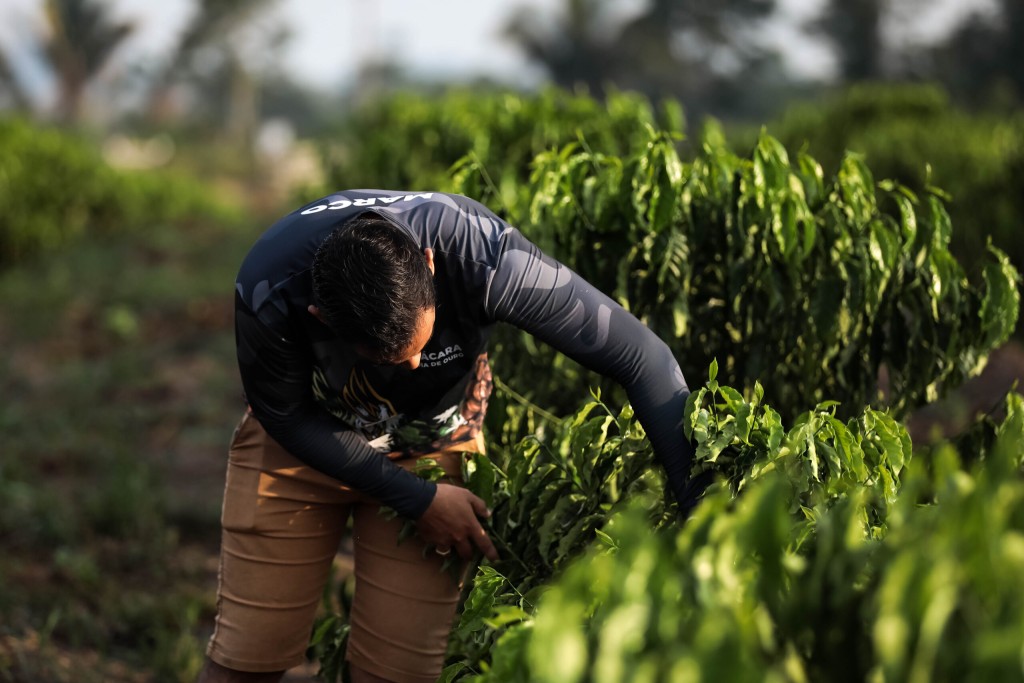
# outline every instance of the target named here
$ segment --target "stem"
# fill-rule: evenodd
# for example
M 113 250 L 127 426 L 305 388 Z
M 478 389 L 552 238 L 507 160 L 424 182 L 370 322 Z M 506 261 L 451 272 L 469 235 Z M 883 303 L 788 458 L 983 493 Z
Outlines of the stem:
M 489 529 L 489 535 L 494 539 L 498 541 L 504 551 L 508 553 L 514 561 L 518 563 L 524 570 L 529 571 L 531 568 L 512 548 L 507 541 L 492 529 Z M 492 567 L 492 569 L 516 590 L 509 579 Z
M 506 582 L 517 595 L 521 598 L 522 602 L 528 605 L 532 610 L 534 607 L 534 605 L 528 601 L 525 597 L 511 581 L 503 574 L 492 567 L 492 570 Z M 524 568 L 528 568 L 527 566 L 520 561 Z
M 514 400 L 539 416 L 547 420 L 553 424 L 559 424 L 561 419 L 536 405 L 520 394 L 515 391 L 496 376 L 492 376 L 492 380 L 496 388 L 506 394 Z
M 489 189 L 493 194 L 501 205 L 502 209 L 511 222 L 515 224 L 519 223 L 518 218 L 512 215 L 511 211 L 505 202 L 498 188 L 494 182 L 476 151 L 472 150 L 470 155 Z

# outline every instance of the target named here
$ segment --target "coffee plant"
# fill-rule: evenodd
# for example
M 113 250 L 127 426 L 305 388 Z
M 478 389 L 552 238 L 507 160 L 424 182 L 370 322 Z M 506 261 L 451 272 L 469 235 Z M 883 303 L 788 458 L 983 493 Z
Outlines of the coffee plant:
M 915 458 L 900 472 L 901 487 L 881 526 L 872 523 L 879 487 L 869 479 L 848 487 L 839 497 L 805 506 L 806 489 L 780 470 L 754 478 L 738 497 L 730 486 L 712 489 L 686 525 L 652 532 L 648 510 L 636 505 L 614 515 L 603 529 L 601 541 L 572 563 L 516 624 L 504 630 L 486 661 L 451 666 L 451 678 L 473 672 L 468 680 L 515 682 L 712 680 L 769 681 L 952 681 L 1021 680 L 1024 675 L 1024 596 L 1019 589 L 1024 560 L 1024 410 L 1019 395 L 1008 398 L 1009 417 L 998 427 L 992 449 L 982 454 L 961 454 L 946 444 L 927 459 Z M 483 620 L 488 628 L 501 629 L 502 619 Z
M 687 375 L 717 358 L 724 372 L 749 392 L 758 381 L 773 395 L 776 409 L 789 420 L 808 406 L 827 400 L 840 400 L 839 413 L 849 417 L 862 406 L 886 407 L 898 416 L 937 397 L 982 367 L 988 353 L 1013 332 L 1019 308 L 1018 274 L 1003 253 L 991 245 L 984 270 L 971 281 L 948 249 L 952 226 L 940 195 L 920 196 L 890 181 L 877 182 L 859 156 L 848 155 L 835 177 L 827 179 L 817 161 L 802 153 L 793 160 L 775 139 L 763 134 L 748 158 L 730 152 L 716 126 L 707 127 L 699 155 L 689 164 L 679 159 L 673 136 L 651 130 L 645 144 L 627 156 L 597 153 L 574 144 L 536 157 L 525 203 L 507 209 L 508 217 L 539 245 L 618 300 L 670 344 Z M 531 387 L 525 397 L 541 406 L 567 413 L 567 386 L 576 386 L 577 396 L 597 381 L 513 331 L 499 334 L 494 355 L 497 374 L 517 386 Z M 484 169 L 464 168 L 456 178 L 458 188 L 472 194 Z M 544 369 L 523 381 L 524 366 Z
M 481 569 L 452 642 L 465 659 L 453 663 L 451 671 L 480 671 L 494 640 L 509 621 L 528 618 L 543 587 L 595 540 L 614 546 L 618 543 L 601 529 L 630 501 L 643 510 L 646 530 L 678 528 L 674 506 L 653 466 L 653 455 L 628 406 L 616 414 L 595 400 L 566 422 L 550 448 L 528 438 L 501 463 L 475 456 L 468 464 L 467 485 L 494 505 L 489 530 L 503 556 L 498 563 Z M 731 387 L 719 385 L 713 363 L 707 384 L 689 398 L 684 419 L 685 431 L 696 447 L 693 475 L 712 474 L 718 483 L 712 486 L 728 499 L 740 496 L 762 479 L 779 479 L 787 493 L 786 515 L 800 517 L 809 525 L 813 516 L 845 502 L 852 490 L 859 498 L 866 534 L 877 537 L 884 532 L 886 515 L 898 496 L 900 472 L 911 456 L 911 445 L 904 428 L 887 415 L 870 409 L 845 424 L 835 417 L 835 403 L 825 403 L 800 416 L 787 431 L 778 413 L 765 403 L 759 386 L 749 402 Z M 807 529 L 793 533 L 806 540 Z
M 954 107 L 947 93 L 933 85 L 860 84 L 838 92 L 823 102 L 797 104 L 788 108 L 780 120 L 771 124 L 771 130 L 789 149 L 805 149 L 821 161 L 825 168 L 835 169 L 849 149 L 861 153 L 877 176 L 891 178 L 922 194 L 931 186 L 938 186 L 950 197 L 947 205 L 955 227 L 950 248 L 969 270 L 985 260 L 987 239 L 991 238 L 1019 270 L 1024 266 L 1024 243 L 1018 237 L 1024 204 L 1024 119 L 1019 109 L 1004 115 L 964 111 Z
M 657 107 L 637 94 L 611 92 L 605 102 L 552 87 L 530 97 L 508 92 L 485 93 L 476 88 L 447 91 L 442 97 L 403 92 L 362 105 L 324 141 L 325 188 L 310 191 L 309 200 L 342 187 L 451 189 L 452 167 L 473 164 L 490 171 L 480 178 L 481 190 L 474 196 L 495 206 L 518 202 L 529 176 L 530 163 L 537 154 L 584 138 L 595 148 L 624 155 L 643 140 L 647 124 L 671 131 L 681 131 L 684 125 L 681 107 L 671 100 Z

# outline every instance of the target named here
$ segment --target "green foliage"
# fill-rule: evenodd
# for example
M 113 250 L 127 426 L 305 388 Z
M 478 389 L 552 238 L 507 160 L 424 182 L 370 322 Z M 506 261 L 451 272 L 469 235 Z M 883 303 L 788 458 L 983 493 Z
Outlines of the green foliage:
M 432 187 L 479 198 L 601 289 L 616 297 L 670 343 L 688 374 L 718 356 L 725 370 L 748 390 L 757 379 L 774 395 L 776 409 L 788 417 L 824 399 L 838 399 L 847 411 L 862 405 L 888 406 L 900 414 L 933 399 L 977 369 L 1017 315 L 1016 285 L 1020 241 L 993 227 L 995 252 L 985 233 L 990 226 L 1011 225 L 1018 215 L 1021 137 L 1014 121 L 987 122 L 952 112 L 940 90 L 910 87 L 898 89 L 852 89 L 836 107 L 795 109 L 776 127 L 783 145 L 762 132 L 745 155 L 735 155 L 716 126 L 710 124 L 689 157 L 679 157 L 682 114 L 673 102 L 657 113 L 642 97 L 615 93 L 604 103 L 550 89 L 536 97 L 455 91 L 433 98 L 403 93 L 374 103 L 356 114 L 329 156 L 331 186 Z M 522 335 L 499 329 L 494 341 L 495 370 L 527 401 L 562 415 L 574 409 L 574 397 L 600 381 Z M 489 424 L 510 432 L 504 396 L 497 398 Z M 798 150 L 806 141 L 822 162 Z M 545 369 L 539 376 L 522 377 L 529 366 Z M 982 183 L 964 196 L 964 183 Z
M 534 614 L 504 632 L 476 680 L 514 682 L 710 680 L 831 681 L 1019 680 L 1024 673 L 1024 599 L 1018 585 L 1024 566 L 1024 404 L 1014 395 L 992 450 L 970 457 L 980 463 L 968 471 L 961 467 L 959 454 L 947 445 L 929 463 L 915 458 L 902 472 L 902 487 L 885 516 L 884 527 L 870 524 L 879 486 L 872 478 L 853 483 L 834 498 L 807 505 L 805 484 L 816 487 L 813 476 L 797 483 L 781 469 L 749 480 L 738 498 L 729 487 L 713 488 L 685 526 L 652 532 L 648 510 L 638 505 L 611 518 L 599 543 L 566 569 L 540 598 Z M 734 422 L 732 412 L 712 418 L 717 434 Z M 909 444 L 882 446 L 890 462 Z M 798 425 L 781 442 L 802 430 Z
M 644 101 L 617 96 L 605 106 L 551 92 L 534 101 L 515 96 L 396 99 L 379 106 L 351 129 L 366 146 L 343 146 L 331 181 L 338 186 L 428 187 L 463 193 L 487 203 L 537 243 L 629 309 L 669 343 L 687 373 L 711 365 L 710 382 L 692 395 L 682 422 L 697 449 L 694 474 L 716 476 L 707 496 L 682 529 L 630 408 L 615 412 L 597 400 L 560 423 L 595 379 L 519 332 L 499 329 L 492 347 L 498 389 L 491 404 L 491 457 L 470 460 L 465 480 L 495 511 L 488 523 L 502 560 L 480 568 L 453 636 L 444 682 L 471 676 L 493 681 L 744 680 L 926 680 L 933 670 L 952 681 L 935 640 L 958 611 L 928 604 L 942 587 L 923 564 L 912 571 L 894 539 L 929 534 L 928 515 L 974 515 L 944 492 L 947 480 L 961 482 L 965 494 L 990 481 L 983 470 L 950 465 L 950 449 L 911 466 L 911 443 L 896 419 L 962 381 L 1013 331 L 1019 313 L 1018 272 L 998 241 L 967 235 L 979 248 L 965 271 L 950 248 L 958 239 L 943 190 L 868 166 L 862 154 L 842 153 L 826 165 L 762 132 L 744 156 L 731 150 L 717 124 L 708 124 L 691 157 L 680 157 L 681 114 L 660 126 Z M 963 670 L 1006 673 L 1011 649 L 1020 652 L 1018 601 L 1009 598 L 1010 614 L 1001 622 L 978 606 L 990 667 Z M 1000 434 L 984 428 L 961 441 L 960 458 L 989 464 L 1020 446 L 1022 411 L 1013 403 Z M 886 609 L 900 601 L 879 597 L 887 581 L 904 588 L 918 577 L 924 583 L 898 623 Z M 1016 553 L 1016 493 L 1002 514 L 988 519 Z M 912 119 L 944 105 L 927 92 L 898 106 Z M 985 574 L 954 568 L 962 596 L 977 594 Z M 961 561 L 954 547 L 966 541 L 967 531 L 936 531 L 954 537 L 937 562 Z M 993 595 L 1013 586 L 999 568 Z M 718 384 L 718 358 L 735 388 Z M 602 384 L 611 405 L 622 395 Z M 869 105 L 854 118 L 873 118 Z
M 859 85 L 843 91 L 825 102 L 794 105 L 768 129 L 790 149 L 803 149 L 819 158 L 826 169 L 837 168 L 848 150 L 862 154 L 877 178 L 890 178 L 920 194 L 937 185 L 951 198 L 948 207 L 955 229 L 951 236 L 951 250 L 969 271 L 985 260 L 988 238 L 1007 255 L 1018 270 L 1024 268 L 1024 243 L 1018 237 L 1024 209 L 1024 116 L 971 115 L 953 107 L 944 91 L 931 85 L 898 85 Z
M 668 342 L 687 373 L 717 357 L 726 372 L 749 391 L 757 380 L 774 396 L 776 409 L 789 420 L 805 406 L 834 398 L 848 414 L 865 405 L 888 405 L 897 415 L 936 398 L 945 386 L 954 386 L 979 367 L 988 352 L 1007 338 L 1019 312 L 1016 271 L 1000 251 L 991 247 L 982 283 L 971 284 L 948 248 L 952 227 L 939 193 L 920 196 L 891 180 L 878 183 L 859 155 L 848 155 L 832 179 L 813 158 L 801 153 L 793 161 L 780 142 L 763 133 L 748 158 L 730 152 L 717 126 L 708 126 L 693 162 L 680 160 L 673 136 L 650 131 L 645 143 L 624 157 L 596 152 L 576 144 L 538 155 L 521 203 L 504 209 L 530 238 L 603 291 L 612 295 Z M 589 378 L 547 370 L 560 367 L 550 351 L 532 348 L 524 335 L 499 334 L 495 354 L 497 374 L 531 387 L 525 398 L 546 407 L 564 408 L 556 398 L 584 391 Z M 884 398 L 877 381 L 883 367 L 888 371 L 889 395 Z M 523 367 L 542 367 L 544 372 L 523 382 Z
M 543 441 L 533 436 L 522 441 L 504 457 L 473 456 L 467 463 L 464 477 L 468 488 L 488 502 L 493 512 L 487 529 L 503 559 L 492 567 L 481 567 L 453 638 L 453 647 L 471 664 L 486 656 L 499 629 L 523 617 L 531 610 L 537 593 L 548 580 L 595 539 L 612 509 L 617 509 L 626 499 L 638 496 L 648 498 L 652 517 L 667 522 L 671 517 L 670 507 L 664 504 L 666 493 L 659 473 L 651 469 L 653 458 L 649 445 L 628 404 L 617 414 L 595 399 L 562 424 L 553 427 L 550 436 Z
M 350 630 L 347 614 L 338 614 L 330 611 L 316 620 L 309 644 L 311 654 L 319 663 L 318 677 L 328 681 L 334 681 L 343 680 L 348 671 L 345 656 Z
M 606 102 L 552 88 L 533 96 L 499 92 L 487 94 L 474 90 L 453 90 L 437 98 L 404 92 L 371 103 L 356 111 L 331 140 L 339 143 L 326 149 L 327 184 L 330 189 L 358 186 L 365 187 L 423 189 L 446 189 L 451 185 L 450 169 L 461 175 L 472 169 L 472 182 L 478 185 L 472 195 L 498 205 L 514 200 L 536 154 L 583 138 L 596 148 L 623 153 L 644 133 L 644 125 L 654 125 L 676 131 L 683 129 L 682 110 L 671 102 L 656 113 L 646 99 L 632 94 L 611 93 Z
M 806 508 L 830 504 L 844 497 L 853 488 L 871 488 L 874 493 L 872 522 L 879 525 L 885 518 L 887 506 L 896 500 L 900 472 L 911 456 L 911 444 L 905 428 L 885 413 L 869 409 L 845 423 L 835 417 L 836 402 L 828 401 L 797 417 L 792 428 L 786 433 L 778 413 L 762 402 L 763 391 L 757 383 L 750 403 L 734 388 L 719 385 L 716 379 L 717 365 L 712 363 L 709 383 L 690 396 L 683 422 L 686 437 L 697 447 L 691 477 L 707 471 L 715 472 L 737 494 L 757 479 L 774 472 L 782 472 L 797 493 L 794 503 Z
M 565 422 L 549 448 L 532 438 L 524 440 L 515 451 L 495 465 L 485 458 L 472 459 L 466 482 L 477 494 L 495 501 L 489 528 L 502 556 L 498 563 L 481 569 L 452 638 L 451 652 L 466 673 L 490 670 L 491 680 L 517 680 L 494 659 L 487 661 L 496 640 L 499 652 L 513 622 L 530 623 L 538 600 L 547 601 L 543 587 L 575 561 L 587 545 L 619 550 L 626 536 L 650 537 L 652 529 L 675 529 L 675 506 L 667 498 L 660 476 L 651 470 L 653 455 L 628 406 L 616 415 L 599 403 L 590 403 Z M 694 532 L 700 540 L 710 534 L 722 542 L 740 544 L 728 552 L 738 557 L 743 543 L 754 552 L 769 538 L 793 539 L 797 545 L 811 543 L 817 518 L 855 497 L 862 533 L 870 539 L 884 535 L 887 513 L 896 499 L 902 469 L 911 456 L 911 445 L 904 428 L 887 415 L 870 409 L 845 424 L 834 418 L 835 404 L 825 404 L 800 416 L 787 432 L 777 412 L 763 402 L 761 391 L 748 403 L 735 389 L 719 385 L 713 364 L 708 384 L 690 397 L 683 424 L 697 451 L 692 473 L 711 472 L 719 482 L 685 529 L 702 528 L 706 516 L 730 507 L 729 499 L 773 486 L 771 497 L 785 502 L 775 517 L 762 515 L 766 503 L 754 495 L 750 515 L 758 524 L 730 541 L 731 530 Z M 610 533 L 607 524 L 631 499 L 642 511 L 643 532 Z M 593 583 L 622 585 L 623 579 L 599 574 L 588 577 Z M 649 577 L 635 580 L 633 594 L 659 584 Z M 573 673 L 557 668 L 550 679 L 573 680 Z M 782 563 L 775 570 L 774 582 L 782 581 Z M 791 531 L 788 525 L 793 517 L 802 521 Z M 738 575 L 729 581 L 730 587 L 740 582 Z
M 196 183 L 162 174 L 118 171 L 108 166 L 90 144 L 69 134 L 46 128 L 17 119 L 0 118 L 0 146 L 5 152 L 0 158 L 0 266 L 5 266 L 31 256 L 51 251 L 83 235 L 108 236 L 117 232 L 151 230 L 154 224 L 192 220 L 199 216 L 227 220 L 232 214 L 226 207 L 214 201 L 208 191 Z

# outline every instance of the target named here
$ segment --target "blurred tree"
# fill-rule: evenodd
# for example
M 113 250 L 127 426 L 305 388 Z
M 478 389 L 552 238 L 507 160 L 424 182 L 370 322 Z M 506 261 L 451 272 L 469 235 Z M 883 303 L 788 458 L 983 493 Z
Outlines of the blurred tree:
M 969 14 L 946 38 L 926 44 L 886 45 L 883 36 L 901 23 L 917 21 L 925 4 L 924 0 L 827 0 L 820 14 L 805 27 L 811 34 L 824 38 L 832 47 L 838 63 L 837 79 L 843 83 L 892 79 L 939 81 L 946 85 L 959 101 L 975 105 L 997 101 L 1013 103 L 1024 101 L 1024 3 L 1020 0 L 995 0 L 995 12 L 985 12 L 976 0 L 971 3 L 979 8 Z
M 255 74 L 262 67 L 274 63 L 273 56 L 288 38 L 287 33 L 278 28 L 262 33 L 253 27 L 256 22 L 278 0 L 199 0 L 196 12 L 186 26 L 176 47 L 155 79 L 150 93 L 148 106 L 150 117 L 160 124 L 181 116 L 175 102 L 180 85 L 194 94 L 190 101 L 194 114 L 220 122 L 218 127 L 227 132 L 235 142 L 250 143 L 258 119 L 259 85 Z
M 690 0 L 652 0 L 646 11 L 626 24 L 618 39 L 618 52 L 623 66 L 631 75 L 626 84 L 654 97 L 670 95 L 681 99 L 694 120 L 707 112 L 727 118 L 739 115 L 758 116 L 766 114 L 765 99 L 759 103 L 744 96 L 745 92 L 762 91 L 765 85 L 779 86 L 779 54 L 764 40 L 762 28 L 776 10 L 776 0 L 723 0 L 713 3 Z
M 884 75 L 884 45 L 882 37 L 883 22 L 886 0 L 827 0 L 820 14 L 807 26 L 811 33 L 822 37 L 831 45 L 838 64 L 838 79 L 844 83 L 881 79 Z
M 313 90 L 283 74 L 272 73 L 263 78 L 260 85 L 260 113 L 263 118 L 282 118 L 288 120 L 295 128 L 296 133 L 301 136 L 310 136 L 321 130 L 327 121 L 335 119 L 338 115 L 337 98 L 332 94 L 317 90 Z
M 514 16 L 505 29 L 506 35 L 519 44 L 529 58 L 543 65 L 557 84 L 569 88 L 583 85 L 593 94 L 600 95 L 614 71 L 616 63 L 614 36 L 610 34 L 607 15 L 608 3 L 604 0 L 567 0 L 563 15 L 554 23 L 545 22 L 531 10 L 522 9 Z
M 82 119 L 85 95 L 89 84 L 100 74 L 114 52 L 135 29 L 134 24 L 112 18 L 110 4 L 94 0 L 46 0 L 43 4 L 45 27 L 29 36 L 29 50 L 38 54 L 45 68 L 52 72 L 57 89 L 56 117 L 64 123 L 77 123 Z M 0 89 L 14 108 L 25 111 L 33 109 L 26 84 L 21 82 L 11 63 L 12 55 L 0 48 Z
M 114 51 L 134 30 L 133 23 L 116 21 L 112 18 L 109 4 L 96 2 L 92 0 L 46 0 L 45 11 L 50 34 L 43 47 L 58 80 L 58 117 L 69 124 L 79 121 L 82 114 L 83 97 L 87 84 L 98 75 Z
M 622 89 L 637 90 L 653 98 L 674 97 L 681 99 L 691 113 L 726 108 L 737 103 L 729 97 L 736 92 L 722 86 L 744 74 L 757 73 L 759 66 L 776 64 L 776 52 L 768 47 L 757 31 L 775 10 L 776 0 L 721 0 L 712 4 L 695 0 L 651 0 L 640 13 L 627 21 L 615 18 L 610 0 L 567 0 L 562 14 L 553 24 L 530 12 L 523 11 L 507 26 L 507 34 L 518 43 L 530 58 L 544 66 L 557 84 L 569 88 L 582 84 L 599 97 L 610 84 Z
M 932 76 L 945 83 L 960 100 L 974 104 L 1005 103 L 1018 106 L 1024 102 L 1024 3 L 1020 0 L 998 0 L 995 14 L 987 15 L 977 11 L 968 16 L 966 20 L 952 32 L 948 39 L 932 50 L 926 62 Z

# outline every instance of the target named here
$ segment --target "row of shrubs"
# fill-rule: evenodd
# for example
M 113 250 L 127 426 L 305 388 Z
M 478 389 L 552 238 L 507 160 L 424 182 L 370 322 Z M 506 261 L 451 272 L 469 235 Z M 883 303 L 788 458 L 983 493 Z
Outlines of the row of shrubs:
M 622 109 L 595 110 L 589 138 L 567 113 L 577 98 L 565 95 L 558 108 L 532 113 L 555 121 L 517 121 L 518 108 L 505 103 L 499 131 L 554 130 L 540 150 L 501 138 L 511 154 L 489 146 L 486 99 L 461 104 L 476 113 L 466 151 L 444 175 L 421 175 L 394 153 L 380 175 L 338 162 L 332 184 L 435 187 L 476 197 L 510 220 L 541 246 L 628 307 L 671 345 L 688 375 L 710 364 L 709 382 L 693 395 L 681 420 L 697 447 L 697 467 L 720 478 L 685 526 L 680 526 L 651 463 L 649 444 L 616 393 L 561 423 L 543 409 L 566 415 L 584 399 L 594 378 L 510 329 L 496 338 L 495 368 L 500 390 L 491 405 L 491 456 L 471 462 L 466 482 L 496 510 L 489 524 L 503 559 L 479 570 L 450 645 L 451 660 L 442 680 L 549 681 L 762 680 L 982 680 L 1020 676 L 1022 602 L 1017 597 L 1021 533 L 1021 403 L 1010 398 L 1010 421 L 985 441 L 917 456 L 898 417 L 972 374 L 1014 327 L 1019 313 L 1018 272 L 1003 252 L 986 244 L 973 273 L 951 251 L 958 228 L 947 213 L 946 192 L 930 184 L 915 189 L 878 173 L 859 153 L 824 162 L 763 132 L 737 152 L 716 125 L 708 125 L 694 145 L 680 144 L 681 126 L 662 129 L 643 106 L 629 135 L 604 137 Z M 317 629 L 313 646 L 330 680 L 339 671 L 345 634 L 344 615 L 328 615 Z M 388 119 L 386 105 L 377 120 L 395 151 L 417 146 L 398 118 Z M 886 367 L 893 391 L 886 399 L 877 380 Z M 446 111 L 448 99 L 429 115 L 448 121 Z M 718 366 L 736 389 L 718 385 Z M 639 506 L 617 517 L 630 499 Z M 959 460 L 981 461 L 973 471 Z
M 786 432 L 764 404 L 747 403 L 712 379 L 691 404 L 694 413 L 706 412 L 697 462 L 719 473 L 728 485 L 714 486 L 685 525 L 664 524 L 657 497 L 636 495 L 627 506 L 605 496 L 606 518 L 587 521 L 596 540 L 587 551 L 558 567 L 543 591 L 523 579 L 514 555 L 481 569 L 452 642 L 452 661 L 443 680 L 539 683 L 693 681 L 1016 681 L 1024 678 L 1024 593 L 1019 589 L 1024 562 L 1024 407 L 1019 396 L 1008 397 L 1004 422 L 979 425 L 973 437 L 913 455 L 906 432 L 886 416 L 870 411 L 844 425 L 819 405 Z M 608 428 L 583 430 L 585 423 L 574 423 L 567 438 L 573 442 L 568 454 L 547 456 L 570 465 L 594 452 L 598 471 L 623 452 L 606 447 Z M 505 499 L 527 490 L 508 477 L 497 488 Z M 547 505 L 559 520 L 564 496 Z M 536 534 L 516 552 L 534 550 Z M 621 490 L 638 488 L 638 480 L 625 480 Z M 646 453 L 634 443 L 627 458 Z M 747 430 L 737 431 L 737 420 L 745 415 Z M 499 506 L 497 522 L 512 514 Z
M 652 128 L 675 135 L 682 158 L 690 159 L 700 148 L 684 139 L 685 123 L 682 108 L 673 100 L 655 104 L 636 94 L 613 92 L 603 101 L 553 88 L 534 95 L 458 90 L 434 97 L 404 92 L 370 103 L 337 123 L 324 144 L 325 186 L 334 189 L 353 186 L 428 189 L 449 187 L 452 165 L 471 161 L 489 170 L 488 183 L 500 208 L 529 176 L 534 156 L 576 141 L 595 152 L 622 155 L 635 148 Z M 950 249 L 969 271 L 984 259 L 989 236 L 1019 270 L 1024 264 L 1024 242 L 1015 237 L 1024 209 L 1024 116 L 972 114 L 956 109 L 942 89 L 927 85 L 859 85 L 823 101 L 793 105 L 764 128 L 792 152 L 804 150 L 819 161 L 827 174 L 837 172 L 848 150 L 861 154 L 877 179 L 891 179 L 920 194 L 940 188 L 955 227 Z M 163 173 L 120 172 L 107 166 L 89 140 L 14 118 L 0 118 L 0 144 L 6 153 L 0 158 L 0 264 L 51 248 L 87 231 L 110 232 L 152 221 L 173 220 L 212 211 L 209 195 L 192 182 Z M 753 149 L 757 135 L 751 130 L 735 129 L 727 134 L 734 149 Z M 325 188 L 307 189 L 307 197 Z
M 931 187 L 941 188 L 949 200 L 948 208 L 954 227 L 951 250 L 968 269 L 982 261 L 988 238 L 1008 255 L 1019 271 L 1024 265 L 1024 241 L 1018 237 L 1024 218 L 1024 114 L 969 113 L 955 107 L 941 87 L 919 84 L 914 85 L 861 85 L 836 93 L 823 101 L 791 105 L 780 119 L 768 125 L 769 131 L 790 149 L 803 149 L 820 160 L 826 169 L 836 169 L 848 150 L 861 154 L 878 178 L 892 179 L 920 193 Z M 752 133 L 736 136 L 752 144 Z
M 502 201 L 485 183 L 492 170 L 474 162 L 454 174 L 453 188 L 501 210 L 540 246 L 628 308 L 669 344 L 687 376 L 717 359 L 732 382 L 750 390 L 757 380 L 775 397 L 775 406 L 788 420 L 820 400 L 839 400 L 851 412 L 867 405 L 890 408 L 900 416 L 962 383 L 1014 329 L 1019 309 L 1018 274 L 1003 253 L 993 249 L 971 279 L 950 251 L 952 224 L 937 193 L 918 195 L 895 183 L 877 183 L 868 166 L 855 156 L 848 156 L 835 174 L 826 174 L 818 161 L 806 154 L 791 156 L 776 139 L 763 134 L 749 156 L 734 153 L 714 125 L 708 127 L 692 160 L 680 159 L 670 136 L 653 132 L 626 155 L 595 153 L 575 144 L 537 156 L 531 177 Z M 528 398 L 559 413 L 574 410 L 565 397 L 584 395 L 595 378 L 581 376 L 565 361 L 513 331 L 501 329 L 495 354 L 497 374 L 528 390 Z M 877 381 L 884 365 L 888 372 L 889 394 Z
M 701 149 L 682 137 L 683 131 L 699 129 L 701 122 L 685 122 L 682 107 L 672 100 L 656 104 L 634 94 L 612 92 L 604 102 L 552 88 L 534 96 L 455 90 L 439 97 L 402 93 L 367 105 L 342 121 L 324 143 L 326 183 L 330 190 L 354 186 L 417 189 L 446 188 L 450 166 L 468 158 L 490 170 L 488 182 L 500 203 L 508 200 L 512 186 L 527 178 L 534 155 L 578 141 L 594 152 L 620 155 L 634 147 L 649 126 L 675 135 L 681 156 L 688 160 Z M 827 175 L 837 173 L 848 150 L 862 155 L 878 180 L 890 179 L 922 195 L 940 187 L 955 227 L 951 250 L 969 271 L 984 260 L 989 236 L 1019 270 L 1024 266 L 1024 242 L 1015 236 L 1024 211 L 1024 115 L 970 113 L 956 108 L 941 88 L 926 84 L 856 86 L 818 101 L 795 104 L 763 128 L 793 153 L 804 151 L 819 160 Z M 745 153 L 757 144 L 757 130 L 733 126 L 727 134 L 732 147 Z
M 0 118 L 0 240 L 0 267 L 58 248 L 83 235 L 104 236 L 126 231 L 143 230 L 154 223 L 185 222 L 199 218 L 230 219 L 235 213 L 197 181 L 163 172 L 121 171 L 107 164 L 95 145 L 84 137 L 17 118 Z

